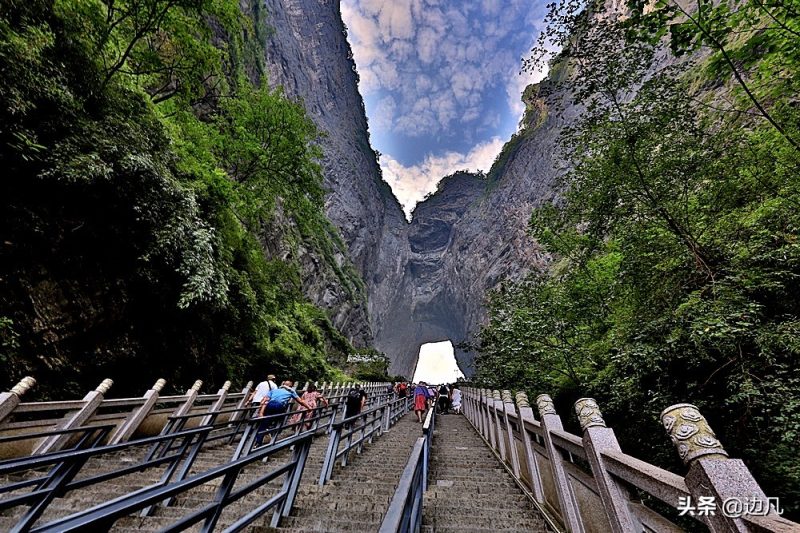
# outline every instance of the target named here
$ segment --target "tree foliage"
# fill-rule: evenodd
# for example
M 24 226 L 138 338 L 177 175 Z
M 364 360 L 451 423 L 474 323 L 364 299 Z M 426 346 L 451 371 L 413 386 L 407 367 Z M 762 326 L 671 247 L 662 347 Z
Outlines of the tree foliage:
M 351 346 L 325 315 L 302 296 L 299 254 L 307 249 L 329 260 L 324 267 L 344 278 L 355 293 L 359 290 L 353 274 L 332 258 L 343 245 L 324 214 L 318 133 L 301 106 L 265 84 L 262 51 L 252 24 L 262 24 L 258 10 L 245 15 L 236 0 L 13 0 L 0 7 L 0 161 L 6 173 L 0 185 L 0 238 L 3 260 L 0 269 L 0 342 L 6 385 L 28 373 L 36 376 L 47 395 L 79 394 L 103 377 L 117 377 L 116 392 L 138 392 L 162 376 L 179 388 L 200 376 L 212 384 L 229 378 L 240 381 L 271 371 L 302 380 L 341 374 L 328 361 L 341 359 Z
M 655 418 L 669 404 L 688 401 L 701 407 L 730 454 L 744 458 L 769 495 L 779 496 L 794 515 L 800 495 L 800 470 L 796 452 L 800 429 L 800 346 L 797 342 L 800 312 L 795 295 L 800 292 L 798 151 L 797 46 L 791 46 L 797 21 L 791 3 L 700 3 L 685 10 L 670 2 L 659 2 L 646 15 L 635 1 L 626 17 L 607 16 L 598 6 L 566 3 L 553 6 L 549 27 L 528 66 L 544 59 L 555 44 L 563 49 L 551 64 L 570 73 L 564 79 L 582 112 L 577 122 L 560 133 L 563 197 L 533 212 L 530 231 L 555 259 L 549 269 L 497 290 L 490 299 L 490 321 L 479 337 L 478 377 L 493 386 L 516 386 L 554 395 L 566 406 L 579 396 L 595 395 L 628 452 L 675 467 L 675 457 Z

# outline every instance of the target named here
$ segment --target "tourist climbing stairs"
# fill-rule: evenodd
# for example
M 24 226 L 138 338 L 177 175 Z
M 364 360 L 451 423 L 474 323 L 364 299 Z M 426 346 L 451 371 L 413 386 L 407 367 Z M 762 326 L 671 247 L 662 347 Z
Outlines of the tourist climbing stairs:
M 25 380 L 0 398 L 0 531 L 26 532 L 103 531 L 143 532 L 158 531 L 348 532 L 487 532 L 492 531 L 673 532 L 705 526 L 710 532 L 797 532 L 800 525 L 780 516 L 778 503 L 766 497 L 742 462 L 728 457 L 705 419 L 693 405 L 679 403 L 664 410 L 661 419 L 689 470 L 686 478 L 624 454 L 593 399 L 581 398 L 574 406 L 582 436 L 566 431 L 550 397 L 541 394 L 536 400 L 537 418 L 522 391 L 513 402 L 511 393 L 463 387 L 463 414 L 439 414 L 428 408 L 422 425 L 409 411 L 412 401 L 386 392 L 386 384 L 364 384 L 369 399 L 362 413 L 344 419 L 344 402 L 351 384 L 322 385 L 332 404 L 309 411 L 301 421 L 288 414 L 258 418 L 246 404 L 251 383 L 241 393 L 228 395 L 229 382 L 216 394 L 199 394 L 199 382 L 183 396 L 159 397 L 159 382 L 141 398 L 105 400 L 110 379 L 80 401 L 21 403 L 20 398 L 33 382 Z M 712 514 L 680 512 L 702 497 L 704 502 L 741 501 L 743 511 L 732 517 L 729 507 Z

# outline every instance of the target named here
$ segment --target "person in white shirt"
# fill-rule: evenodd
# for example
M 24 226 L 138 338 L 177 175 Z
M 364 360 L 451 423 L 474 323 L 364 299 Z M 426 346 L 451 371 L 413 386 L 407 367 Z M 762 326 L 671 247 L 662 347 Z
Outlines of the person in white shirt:
M 454 411 L 458 414 L 460 414 L 462 405 L 462 394 L 460 390 L 457 385 L 453 385 L 450 394 L 451 406 Z
M 272 391 L 278 389 L 278 387 L 275 382 L 276 376 L 271 374 L 267 376 L 267 380 L 260 382 L 250 396 L 248 403 L 251 405 L 260 405 L 261 401 Z

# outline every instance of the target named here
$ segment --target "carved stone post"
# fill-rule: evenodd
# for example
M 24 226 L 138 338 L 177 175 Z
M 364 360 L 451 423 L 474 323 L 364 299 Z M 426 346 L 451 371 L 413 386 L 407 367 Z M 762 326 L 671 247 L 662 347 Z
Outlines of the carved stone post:
M 526 463 L 530 474 L 532 492 L 537 502 L 543 504 L 545 500 L 540 470 L 536 458 L 530 435 L 525 426 L 526 422 L 534 423 L 534 419 L 533 412 L 530 406 L 526 392 L 518 392 L 516 396 L 522 442 L 523 442 Z
M 242 397 L 235 408 L 240 409 L 247 407 L 247 401 L 253 388 L 254 382 L 252 381 L 248 381 L 245 387 L 241 390 Z M 231 422 L 235 422 L 244 416 L 244 413 L 240 411 L 233 413 L 230 419 Z
M 554 483 L 557 493 L 563 521 L 568 531 L 572 533 L 584 533 L 584 528 L 578 510 L 577 504 L 563 465 L 563 458 L 560 451 L 554 444 L 551 431 L 556 430 L 563 431 L 563 425 L 560 417 L 557 413 L 550 395 L 543 394 L 538 396 L 536 401 L 541 421 L 546 450 L 549 457 L 554 478 Z
M 139 407 L 134 409 L 110 439 L 109 444 L 116 444 L 128 441 L 135 432 L 150 413 L 157 402 L 160 392 L 166 384 L 166 380 L 160 379 L 143 395 L 144 403 Z
M 172 415 L 173 416 L 181 416 L 189 413 L 193 406 L 198 394 L 201 387 L 203 383 L 202 380 L 196 380 L 192 387 L 186 391 L 186 399 L 183 404 L 180 405 Z
M 230 380 L 226 380 L 223 385 L 218 392 L 218 397 L 214 404 L 209 408 L 208 412 L 213 413 L 222 409 L 227 398 L 230 387 L 232 384 Z M 206 425 L 211 423 L 212 417 L 211 415 L 205 417 L 201 420 L 200 425 Z
M 689 468 L 685 481 L 692 495 L 692 505 L 696 506 L 700 502 L 700 498 L 707 498 L 716 504 L 716 512 L 704 516 L 706 524 L 712 532 L 748 532 L 753 531 L 740 518 L 724 515 L 733 513 L 723 507 L 728 500 L 735 501 L 741 504 L 740 510 L 758 508 L 762 514 L 779 518 L 777 512 L 771 508 L 769 500 L 742 461 L 738 459 L 730 459 L 707 422 L 694 405 L 688 404 L 676 404 L 665 409 L 661 414 L 661 420 L 683 461 Z
M 489 411 L 488 389 L 480 389 L 480 397 L 479 404 L 481 412 L 481 417 L 483 421 L 484 438 L 491 444 L 493 441 L 493 433 L 491 423 L 491 419 Z
M 476 405 L 477 389 L 469 387 L 465 394 L 466 402 L 469 406 L 468 416 L 474 426 L 481 435 L 483 432 L 481 422 Z
M 59 425 L 57 429 L 71 429 L 79 427 L 91 418 L 104 399 L 104 396 L 113 384 L 112 379 L 105 379 L 95 390 L 90 392 L 83 398 L 84 406 L 80 409 L 66 416 L 64 421 Z M 33 452 L 34 455 L 47 453 L 53 451 L 57 451 L 62 447 L 70 440 L 71 435 L 55 435 L 45 438 L 36 448 Z
M 461 411 L 474 426 L 475 422 L 472 418 L 472 413 L 470 412 L 470 408 L 469 387 L 461 387 Z
M 0 423 L 11 414 L 21 401 L 21 397 L 37 383 L 33 377 L 27 376 L 21 380 L 8 392 L 0 393 Z
M 516 416 L 516 411 L 510 390 L 503 390 L 501 394 L 503 403 L 503 411 L 504 421 L 507 429 L 508 443 L 509 444 L 508 455 L 515 477 L 520 478 L 520 463 L 512 426 L 509 415 Z M 521 420 L 517 418 L 518 425 L 520 426 L 520 431 L 523 431 L 520 424 Z
M 595 480 L 597 484 L 605 513 L 613 533 L 624 533 L 641 531 L 642 527 L 629 510 L 629 497 L 624 487 L 620 486 L 606 470 L 602 453 L 606 451 L 622 452 L 612 429 L 607 428 L 597 403 L 591 398 L 583 398 L 576 401 L 575 410 L 583 432 L 583 446 Z
M 505 436 L 500 423 L 500 413 L 503 409 L 503 403 L 500 391 L 498 390 L 492 390 L 492 398 L 489 403 L 492 409 L 492 415 L 494 419 L 495 435 L 495 447 L 499 452 L 502 459 L 505 463 L 507 457 Z

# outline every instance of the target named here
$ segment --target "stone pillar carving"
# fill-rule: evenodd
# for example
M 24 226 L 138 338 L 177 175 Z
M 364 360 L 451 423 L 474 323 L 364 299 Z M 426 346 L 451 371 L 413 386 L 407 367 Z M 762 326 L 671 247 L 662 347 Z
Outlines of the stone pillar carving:
M 203 383 L 202 380 L 196 380 L 192 387 L 188 389 L 185 395 L 186 399 L 175 411 L 171 416 L 182 416 L 188 414 L 192 408 L 195 402 Z
M 661 420 L 683 461 L 689 468 L 685 481 L 690 491 L 695 506 L 702 498 L 711 498 L 716 505 L 719 512 L 704 517 L 706 524 L 712 532 L 750 532 L 754 530 L 738 517 L 724 515 L 729 513 L 721 512 L 726 501 L 734 500 L 751 509 L 758 507 L 778 521 L 782 520 L 775 510 L 770 507 L 769 500 L 742 461 L 738 459 L 730 459 L 706 420 L 695 406 L 690 404 L 676 404 L 665 409 L 661 414 Z
M 684 463 L 688 465 L 694 460 L 701 457 L 721 459 L 728 456 L 705 419 L 694 405 L 688 404 L 676 404 L 664 410 L 661 415 L 661 421 Z
M 95 390 L 90 392 L 83 398 L 84 406 L 80 409 L 71 413 L 67 414 L 63 422 L 58 425 L 57 429 L 71 429 L 79 427 L 89 420 L 94 414 L 102 402 L 106 394 L 113 384 L 112 379 L 105 379 L 101 383 Z M 70 439 L 72 435 L 53 435 L 42 440 L 33 452 L 34 455 L 57 451 L 63 447 Z
M 32 377 L 28 376 L 18 382 L 10 391 L 6 392 L 0 393 L 0 423 L 14 411 L 21 401 L 21 397 L 36 384 L 36 380 Z
M 535 424 L 533 413 L 526 392 L 518 392 L 516 396 L 517 407 L 519 412 L 519 417 L 521 436 L 524 448 L 525 458 L 531 480 L 531 490 L 537 502 L 541 504 L 545 502 L 541 476 L 530 434 L 527 430 L 526 424 Z
M 578 506 L 564 468 L 562 454 L 555 445 L 551 434 L 553 430 L 563 431 L 563 425 L 560 417 L 557 413 L 550 395 L 542 394 L 537 397 L 536 402 L 540 417 L 547 454 L 550 459 L 551 467 L 554 478 L 554 485 L 556 489 L 561 510 L 562 519 L 568 531 L 572 533 L 583 533 L 585 530 L 579 514 Z
M 622 452 L 612 429 L 607 428 L 598 405 L 593 398 L 581 398 L 575 402 L 575 409 L 583 434 L 583 446 L 601 497 L 604 509 L 611 531 L 615 533 L 630 533 L 642 531 L 642 526 L 630 511 L 629 504 L 630 498 L 627 492 L 606 470 L 602 453 L 607 451 Z
M 166 379 L 159 379 L 143 396 L 143 403 L 140 407 L 133 409 L 129 416 L 123 422 L 111 438 L 108 444 L 116 444 L 128 441 L 131 437 L 144 421 L 150 413 L 155 405 L 162 390 L 166 383 Z
M 208 411 L 209 413 L 213 413 L 222 409 L 223 408 L 229 392 L 229 390 L 232 384 L 230 380 L 226 380 L 223 385 L 218 391 L 218 397 L 215 401 L 210 407 Z M 214 416 L 210 415 L 205 417 L 201 420 L 200 425 L 206 425 L 211 423 Z
M 490 395 L 488 389 L 481 389 L 481 400 L 480 405 L 482 412 L 482 416 L 484 423 L 485 438 L 489 442 L 491 446 L 494 446 L 494 430 L 489 406 L 490 404 Z
M 253 388 L 254 382 L 249 380 L 246 385 L 241 392 L 242 396 L 236 406 L 236 409 L 243 409 L 248 407 L 247 401 Z M 244 412 L 241 411 L 233 413 L 230 420 L 233 422 L 240 419 L 244 416 Z
M 492 413 L 496 430 L 495 439 L 495 446 L 498 450 L 503 461 L 507 461 L 506 439 L 505 432 L 502 427 L 500 421 L 502 416 L 503 406 L 502 396 L 499 390 L 492 390 L 492 399 L 489 404 L 492 408 Z
M 508 457 L 515 477 L 520 478 L 520 463 L 515 439 L 513 429 L 512 422 L 516 422 L 522 433 L 521 421 L 517 416 L 516 410 L 513 401 L 511 392 L 508 390 L 503 390 L 501 394 L 502 396 L 504 421 L 507 429 L 508 447 Z

